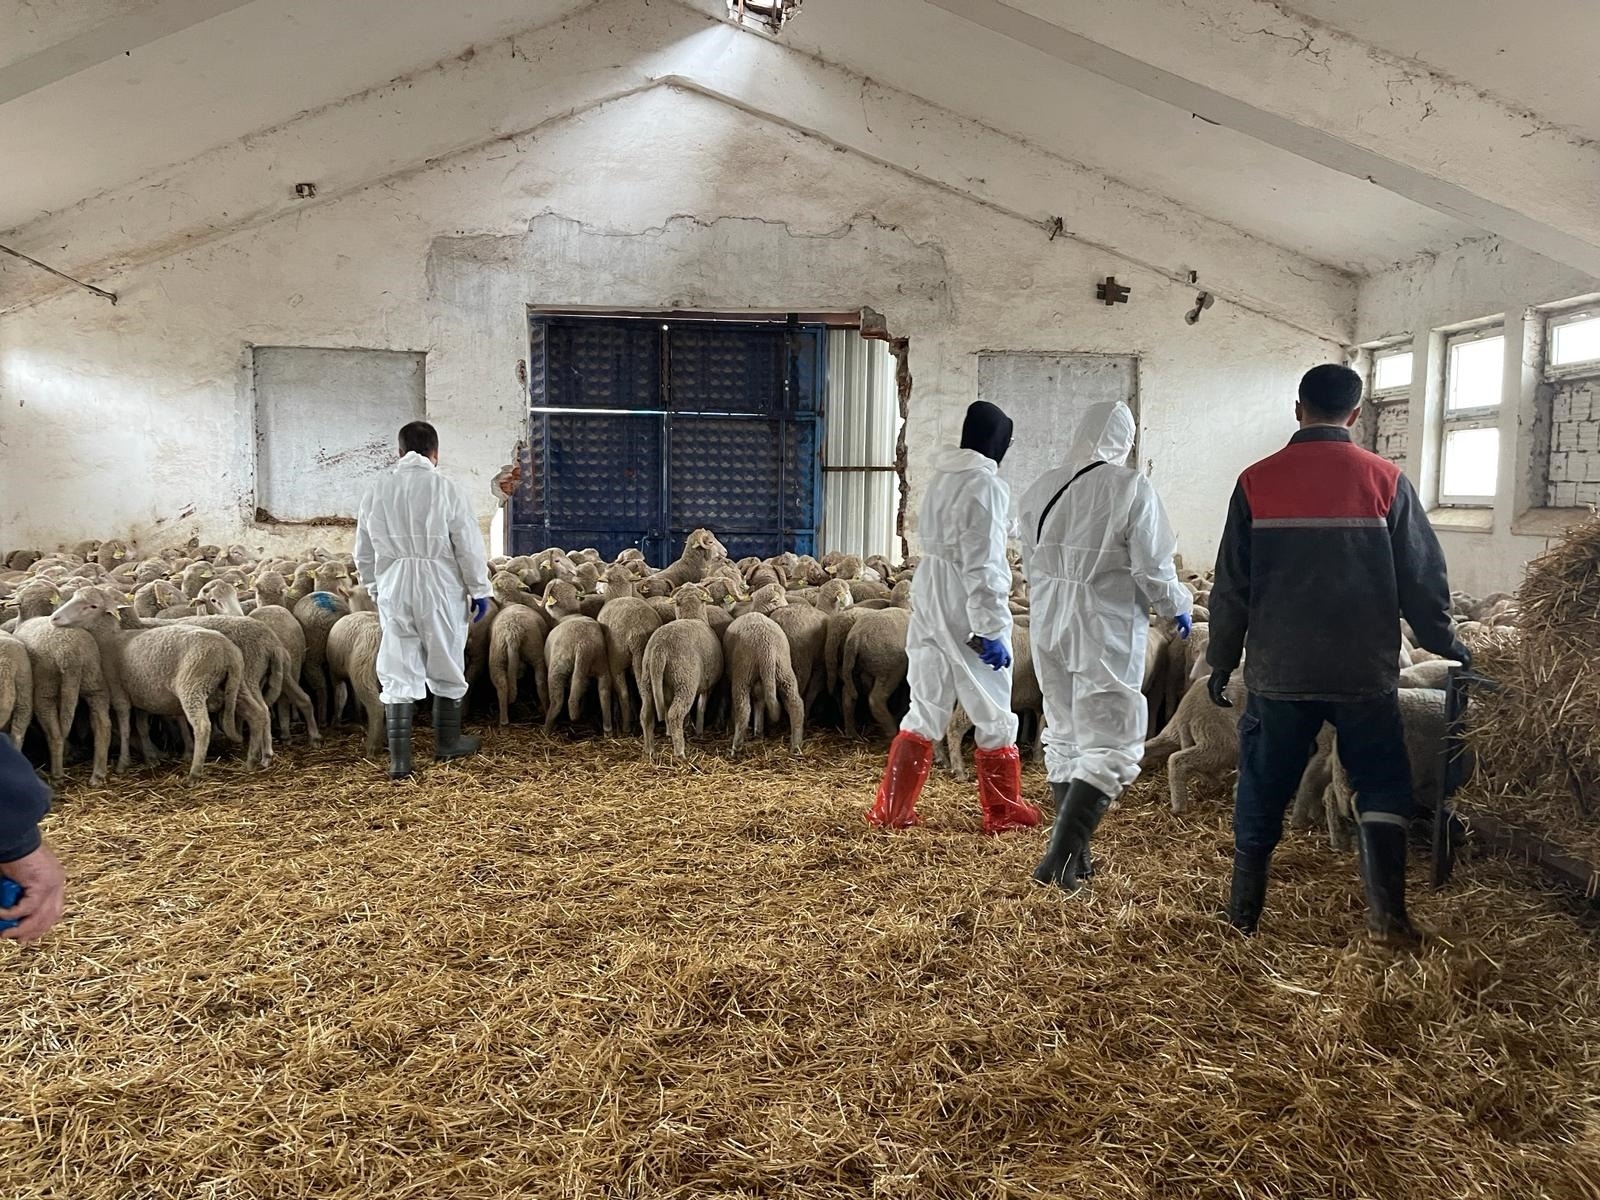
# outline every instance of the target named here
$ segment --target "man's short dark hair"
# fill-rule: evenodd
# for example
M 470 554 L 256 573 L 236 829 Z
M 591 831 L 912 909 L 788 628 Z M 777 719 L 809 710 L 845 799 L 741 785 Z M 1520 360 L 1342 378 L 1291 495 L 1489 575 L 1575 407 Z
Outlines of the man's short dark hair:
M 1360 375 L 1348 367 L 1337 364 L 1324 364 L 1313 368 L 1304 375 L 1299 385 L 1299 399 L 1312 416 L 1327 418 L 1344 418 L 1360 405 L 1363 387 Z
M 402 427 L 399 432 L 399 446 L 402 453 L 414 452 L 426 457 L 435 454 L 438 449 L 438 436 L 436 430 L 430 423 L 423 421 L 414 421 Z

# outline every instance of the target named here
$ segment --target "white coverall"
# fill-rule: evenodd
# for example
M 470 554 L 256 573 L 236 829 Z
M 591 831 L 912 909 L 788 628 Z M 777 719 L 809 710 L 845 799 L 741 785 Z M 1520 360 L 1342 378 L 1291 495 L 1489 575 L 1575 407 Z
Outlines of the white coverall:
M 436 697 L 459 699 L 467 693 L 464 664 L 469 599 L 491 594 L 483 540 L 463 490 L 439 472 L 430 459 L 411 451 L 403 456 L 365 495 L 358 513 L 355 556 L 360 578 L 376 596 L 382 635 L 376 666 L 385 705 L 421 700 L 431 691 Z
M 921 509 L 919 531 L 923 553 L 913 581 L 913 608 L 907 643 L 911 708 L 900 728 L 936 743 L 945 735 L 957 698 L 974 723 L 976 746 L 986 751 L 1015 745 L 1018 723 L 1011 709 L 1012 669 L 992 670 L 967 644 L 974 634 L 1011 643 L 1013 623 L 1008 601 L 1013 577 L 1005 554 L 1009 492 L 993 461 L 974 450 L 950 449 L 940 453 Z
M 1046 764 L 1051 783 L 1082 781 L 1113 798 L 1137 777 L 1147 729 L 1147 708 L 1142 689 L 1151 606 L 1168 622 L 1191 610 L 1192 595 L 1176 578 L 1173 560 L 1177 541 L 1151 481 L 1124 464 L 1134 443 L 1135 421 L 1126 403 L 1096 404 L 1086 412 L 1063 466 L 1044 475 L 1025 494 L 1020 507 L 1025 571 L 1030 585 L 1032 653 L 1044 700 Z M 1074 475 L 1093 462 L 1106 463 L 1079 477 L 1046 514 L 1045 509 Z

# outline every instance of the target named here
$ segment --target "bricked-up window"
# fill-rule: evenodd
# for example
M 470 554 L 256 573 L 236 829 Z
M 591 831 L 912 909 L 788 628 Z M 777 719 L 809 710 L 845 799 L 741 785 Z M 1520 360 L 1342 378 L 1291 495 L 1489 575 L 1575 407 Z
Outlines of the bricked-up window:
M 1375 349 L 1371 352 L 1371 366 L 1368 382 L 1369 427 L 1373 451 L 1390 461 L 1403 464 L 1407 460 L 1409 445 L 1410 392 L 1412 380 L 1414 355 L 1409 341 Z
M 1540 407 L 1549 417 L 1549 453 L 1546 476 L 1546 506 L 1566 509 L 1600 504 L 1600 306 L 1551 315 L 1548 322 L 1544 380 Z
M 1499 449 L 1499 424 L 1502 395 L 1505 340 L 1503 328 L 1496 326 L 1455 334 L 1447 339 L 1445 362 L 1445 399 L 1442 428 L 1440 504 L 1450 506 L 1491 507 L 1497 484 Z

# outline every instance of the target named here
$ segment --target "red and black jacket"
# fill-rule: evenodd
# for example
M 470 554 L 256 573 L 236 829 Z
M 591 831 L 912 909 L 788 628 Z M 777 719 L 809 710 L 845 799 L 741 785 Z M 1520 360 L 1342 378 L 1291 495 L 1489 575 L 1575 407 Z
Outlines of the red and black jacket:
M 1446 565 L 1442 551 L 1413 488 L 1397 465 L 1355 446 L 1344 428 L 1314 427 L 1298 432 L 1284 449 L 1248 468 L 1238 479 L 1219 553 L 1211 596 L 1208 662 L 1214 670 L 1235 670 L 1248 644 L 1244 681 L 1251 692 L 1276 699 L 1349 701 L 1373 698 L 1397 688 L 1401 616 L 1407 620 L 1422 648 L 1448 655 L 1454 643 Z

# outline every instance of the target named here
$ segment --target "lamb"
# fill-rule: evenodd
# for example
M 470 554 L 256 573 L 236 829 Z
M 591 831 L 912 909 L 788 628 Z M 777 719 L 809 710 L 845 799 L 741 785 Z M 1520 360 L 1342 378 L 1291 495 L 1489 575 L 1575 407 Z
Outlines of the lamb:
M 684 550 L 680 558 L 653 577 L 673 591 L 685 584 L 702 582 L 715 565 L 728 560 L 726 547 L 708 530 L 696 529 L 687 538 Z
M 326 661 L 326 642 L 333 625 L 350 611 L 348 604 L 342 597 L 328 592 L 316 591 L 295 601 L 292 614 L 302 627 L 306 644 L 304 671 L 305 686 L 313 701 L 319 722 L 327 723 L 329 717 L 334 685 L 330 677 Z
M 245 616 L 268 628 L 277 638 L 287 654 L 280 695 L 275 700 L 281 736 L 287 741 L 290 733 L 291 711 L 298 711 L 306 723 L 308 744 L 315 746 L 321 742 L 314 706 L 300 683 L 306 651 L 305 632 L 297 619 L 285 608 L 275 605 L 259 605 L 246 615 L 239 600 L 236 585 L 215 579 L 202 590 L 201 597 L 216 615 Z
M 633 688 L 642 689 L 644 652 L 651 637 L 662 624 L 661 618 L 649 602 L 635 596 L 633 584 L 625 569 L 615 567 L 606 575 L 607 601 L 598 618 L 607 635 L 611 686 L 620 706 L 622 731 L 628 733 L 633 723 Z
M 365 715 L 367 726 L 365 752 L 369 757 L 382 753 L 386 744 L 384 706 L 380 698 L 381 689 L 375 667 L 382 635 L 377 613 L 352 612 L 336 621 L 328 633 L 326 648 L 327 663 L 336 688 L 335 713 L 342 711 L 344 702 L 343 689 L 348 683 Z
M 753 596 L 754 610 L 733 620 L 723 639 L 732 692 L 733 730 L 731 754 L 737 757 L 752 719 L 752 701 L 760 687 L 760 703 L 754 705 L 754 729 L 758 738 L 763 733 L 763 717 L 776 723 L 781 703 L 790 725 L 792 753 L 801 753 L 804 730 L 804 711 L 786 636 L 771 615 L 789 605 L 783 588 L 769 585 Z
M 238 702 L 249 736 L 246 761 L 266 768 L 272 761 L 271 708 L 283 693 L 289 665 L 289 654 L 273 631 L 261 623 L 248 618 L 228 615 L 199 615 L 182 618 L 178 623 L 221 633 L 241 651 L 245 665 L 245 686 L 239 691 Z
M 258 606 L 276 606 L 288 609 L 287 595 L 288 587 L 282 574 L 275 571 L 265 571 L 258 574 L 254 579 L 255 598 Z
M 830 622 L 824 648 L 824 663 L 827 687 L 830 694 L 837 694 L 845 640 L 859 613 L 853 610 L 854 600 L 847 581 L 830 581 L 819 589 L 815 606 Z
M 826 680 L 825 658 L 829 625 L 829 616 L 810 604 L 792 603 L 778 608 L 771 616 L 784 633 L 789 645 L 791 665 L 807 711 L 814 705 Z
M 0 730 L 8 727 L 13 743 L 20 747 L 32 721 L 34 691 L 32 663 L 25 645 L 11 634 L 0 633 Z
M 1446 693 L 1438 688 L 1403 688 L 1398 693 L 1405 743 L 1410 764 L 1413 793 L 1431 798 L 1437 796 L 1440 786 L 1441 752 L 1446 734 Z M 1354 849 L 1356 820 L 1355 793 L 1338 753 L 1336 736 L 1330 754 L 1331 782 L 1324 798 L 1331 845 L 1337 850 L 1350 851 Z
M 138 729 L 145 760 L 152 763 L 157 757 L 147 729 L 149 714 L 185 718 L 192 732 L 190 782 L 201 776 L 211 737 L 209 698 L 219 687 L 223 691 L 222 720 L 224 734 L 234 741 L 240 740 L 235 718 L 241 696 L 248 690 L 244 655 L 226 636 L 212 631 L 174 626 L 126 629 L 118 622 L 119 597 L 104 588 L 84 588 L 50 619 L 59 631 L 91 635 L 116 682 L 114 697 L 122 727 L 124 760 L 127 754 L 129 707 L 138 709 Z
M 215 572 L 209 562 L 196 562 L 187 567 L 180 576 L 180 585 L 185 600 L 192 602 L 198 597 L 201 590 L 214 576 Z
M 111 693 L 102 670 L 100 650 L 93 637 L 83 630 L 56 626 L 48 616 L 38 616 L 22 621 L 16 628 L 16 639 L 24 644 L 33 666 L 33 709 L 47 740 L 51 777 L 58 781 L 64 777 L 64 748 L 81 697 L 89 708 L 93 740 L 92 784 L 101 785 L 106 778 L 111 728 Z
M 1197 772 L 1213 773 L 1224 777 L 1236 768 L 1239 747 L 1238 720 L 1247 698 L 1242 682 L 1231 682 L 1225 693 L 1236 709 L 1219 708 L 1210 699 L 1206 681 L 1200 679 L 1188 688 L 1168 724 L 1156 737 L 1147 741 L 1141 767 L 1147 770 L 1166 762 L 1171 809 L 1176 814 L 1189 808 L 1189 783 Z
M 545 732 L 551 732 L 561 712 L 560 696 L 566 695 L 568 718 L 575 722 L 581 718 L 583 699 L 592 680 L 599 691 L 603 730 L 607 738 L 613 734 L 613 702 L 609 652 L 605 630 L 596 619 L 583 615 L 580 596 L 576 584 L 557 579 L 547 586 L 546 609 L 557 617 L 557 622 L 544 641 L 549 700 L 545 707 Z
M 905 681 L 908 670 L 907 643 L 910 615 L 907 610 L 892 608 L 864 613 L 855 621 L 845 642 L 842 665 L 844 723 L 847 736 L 856 737 L 856 711 L 859 685 L 869 684 L 868 703 L 873 717 L 890 738 L 898 731 L 898 723 L 889 711 L 888 702 L 895 690 Z
M 509 705 L 517 699 L 519 679 L 524 669 L 531 669 L 541 714 L 548 715 L 550 708 L 546 661 L 546 640 L 552 625 L 540 610 L 526 603 L 503 603 L 490 629 L 489 671 L 499 704 L 499 724 L 509 724 Z
M 644 675 L 641 679 L 641 722 L 644 732 L 645 758 L 653 757 L 657 714 L 663 715 L 677 757 L 686 758 L 684 725 L 691 707 L 697 707 L 697 732 L 702 735 L 710 693 L 724 675 L 725 659 L 723 647 L 704 617 L 709 597 L 697 584 L 685 584 L 675 594 L 677 618 L 661 626 L 649 639 L 643 662 Z

